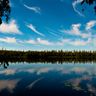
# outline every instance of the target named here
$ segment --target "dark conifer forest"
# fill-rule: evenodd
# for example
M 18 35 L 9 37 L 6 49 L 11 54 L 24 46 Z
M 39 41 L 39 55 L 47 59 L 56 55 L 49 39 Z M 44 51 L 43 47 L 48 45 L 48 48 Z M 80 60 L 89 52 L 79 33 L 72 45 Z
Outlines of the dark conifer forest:
M 57 62 L 61 63 L 64 62 L 95 62 L 96 60 L 96 51 L 61 51 L 63 50 L 57 51 L 12 51 L 4 50 L 0 50 L 0 62 L 54 62 L 52 63 Z

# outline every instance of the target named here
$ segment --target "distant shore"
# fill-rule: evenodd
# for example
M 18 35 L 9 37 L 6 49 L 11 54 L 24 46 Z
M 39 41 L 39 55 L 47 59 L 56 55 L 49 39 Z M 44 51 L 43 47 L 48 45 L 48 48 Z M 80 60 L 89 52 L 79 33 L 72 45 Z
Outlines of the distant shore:
M 61 51 L 63 50 L 56 51 L 52 50 L 54 51 L 14 51 L 4 50 L 0 50 L 0 62 L 52 62 L 50 63 L 54 62 L 52 63 L 57 62 L 61 63 L 64 62 L 74 62 L 72 61 L 77 62 L 96 62 L 96 51 Z

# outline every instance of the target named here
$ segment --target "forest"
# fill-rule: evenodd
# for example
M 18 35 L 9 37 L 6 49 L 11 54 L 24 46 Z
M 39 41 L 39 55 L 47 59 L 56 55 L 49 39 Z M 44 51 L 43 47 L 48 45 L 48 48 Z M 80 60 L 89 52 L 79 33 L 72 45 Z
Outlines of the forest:
M 49 62 L 53 63 L 57 62 L 61 63 L 66 62 L 96 62 L 96 51 L 65 51 L 61 50 L 57 51 L 51 50 L 53 51 L 12 51 L 4 50 L 0 50 L 0 62 Z

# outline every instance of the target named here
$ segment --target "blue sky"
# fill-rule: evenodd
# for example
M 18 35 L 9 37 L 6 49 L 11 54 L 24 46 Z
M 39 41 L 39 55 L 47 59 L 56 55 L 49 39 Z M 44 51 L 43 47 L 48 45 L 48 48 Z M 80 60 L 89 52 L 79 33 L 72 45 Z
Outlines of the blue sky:
M 82 0 L 48 0 L 10 0 L 11 2 L 11 13 L 9 22 L 7 25 L 4 21 L 0 27 L 0 48 L 16 50 L 62 50 L 95 50 L 96 48 L 96 43 L 95 45 L 96 39 L 96 30 L 95 32 L 96 26 L 96 16 L 93 10 L 93 6 L 91 4 L 90 8 L 89 6 L 85 4 L 81 7 L 80 5 L 80 1 Z M 87 7 L 87 10 L 83 12 L 82 11 L 82 7 L 86 9 Z

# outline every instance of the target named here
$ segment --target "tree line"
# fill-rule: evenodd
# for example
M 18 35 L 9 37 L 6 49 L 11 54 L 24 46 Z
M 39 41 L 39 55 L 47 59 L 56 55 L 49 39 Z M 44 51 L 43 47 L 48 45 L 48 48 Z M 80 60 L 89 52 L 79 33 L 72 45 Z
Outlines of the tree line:
M 12 51 L 4 50 L 0 50 L 0 62 L 52 62 L 50 63 L 59 62 L 59 63 L 66 62 L 96 62 L 96 51 L 61 51 L 63 50 L 56 51 L 52 50 L 54 51 Z

